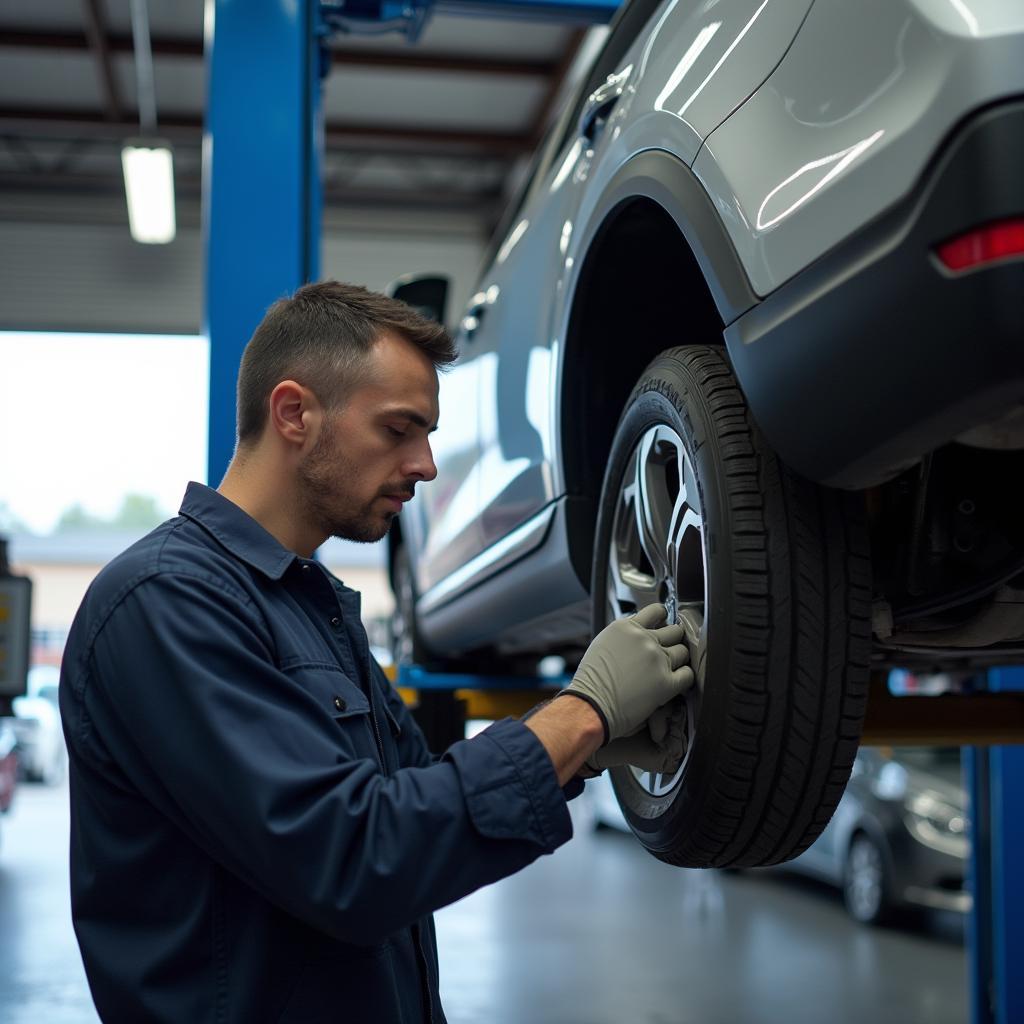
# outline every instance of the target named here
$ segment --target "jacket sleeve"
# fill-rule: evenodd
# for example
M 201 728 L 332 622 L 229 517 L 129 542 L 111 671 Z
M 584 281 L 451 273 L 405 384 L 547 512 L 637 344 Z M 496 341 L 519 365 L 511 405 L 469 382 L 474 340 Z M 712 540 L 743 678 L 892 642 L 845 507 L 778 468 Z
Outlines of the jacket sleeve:
M 390 713 L 400 728 L 400 734 L 397 740 L 400 762 L 403 767 L 423 767 L 431 764 L 440 759 L 431 753 L 421 729 L 399 693 L 375 660 L 371 658 L 371 665 L 378 688 L 382 693 Z
M 573 829 L 549 756 L 531 731 L 515 720 L 500 721 L 474 739 L 454 744 L 436 764 L 416 755 L 424 763 L 384 776 L 373 756 L 366 756 L 366 722 L 339 718 L 275 664 L 259 615 L 248 601 L 213 578 L 168 573 L 145 580 L 124 597 L 95 637 L 84 698 L 90 728 L 142 794 L 213 858 L 286 911 L 344 942 L 372 944 L 432 911 L 517 870 L 568 840 Z
M 374 672 L 387 701 L 390 712 L 400 726 L 401 732 L 398 742 L 402 766 L 424 766 L 439 760 L 439 755 L 433 755 L 429 749 L 422 731 L 398 692 L 374 659 L 372 663 Z M 577 776 L 569 780 L 562 790 L 565 800 L 570 801 L 581 795 L 585 787 L 584 780 Z

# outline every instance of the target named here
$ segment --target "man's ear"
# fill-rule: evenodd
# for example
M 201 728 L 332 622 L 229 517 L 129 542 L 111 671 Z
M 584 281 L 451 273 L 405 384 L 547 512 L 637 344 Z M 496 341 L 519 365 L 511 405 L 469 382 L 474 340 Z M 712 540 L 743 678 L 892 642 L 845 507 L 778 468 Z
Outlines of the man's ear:
M 280 382 L 271 392 L 269 403 L 269 424 L 278 436 L 290 446 L 305 447 L 314 441 L 319 432 L 322 409 L 313 392 L 291 379 Z

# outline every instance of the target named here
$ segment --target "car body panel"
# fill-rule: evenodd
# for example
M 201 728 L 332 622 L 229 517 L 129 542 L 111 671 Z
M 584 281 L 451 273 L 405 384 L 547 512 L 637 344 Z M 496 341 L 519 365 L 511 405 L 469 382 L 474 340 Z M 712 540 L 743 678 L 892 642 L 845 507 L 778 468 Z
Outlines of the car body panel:
M 765 0 L 721 0 L 711 5 L 672 0 L 659 14 L 642 46 L 632 51 L 625 67 L 632 70 L 620 110 L 610 127 L 616 150 L 609 155 L 612 171 L 627 157 L 648 148 L 665 149 L 691 165 L 704 139 L 765 80 L 784 55 L 811 5 L 811 0 L 786 0 L 770 3 Z
M 487 552 L 501 556 L 478 568 L 478 573 L 457 596 L 465 599 L 433 600 L 434 595 L 427 594 L 417 609 L 421 631 L 434 650 L 447 652 L 471 650 L 485 646 L 500 652 L 545 647 L 555 648 L 566 636 L 579 637 L 589 632 L 589 595 L 572 571 L 564 545 L 566 534 L 566 497 L 554 502 L 550 516 L 545 509 L 520 530 L 527 535 L 511 556 L 501 541 Z M 518 542 L 519 529 L 508 536 Z
M 559 617 L 555 593 L 575 609 L 589 562 L 569 530 L 592 513 L 597 495 L 571 488 L 566 469 L 565 393 L 573 374 L 574 316 L 587 303 L 586 268 L 609 224 L 639 196 L 667 213 L 697 260 L 719 314 L 733 367 L 758 426 L 784 463 L 815 482 L 855 489 L 878 485 L 995 409 L 991 385 L 1000 366 L 1008 403 L 1019 390 L 1007 342 L 1020 318 L 1012 309 L 1014 264 L 946 283 L 927 257 L 934 223 L 910 219 L 927 198 L 915 192 L 971 114 L 1024 91 L 1024 7 L 1009 0 L 867 0 L 861 5 L 832 0 L 631 1 L 618 15 L 607 42 L 579 91 L 553 125 L 499 235 L 458 333 L 462 358 L 442 379 L 441 426 L 435 438 L 439 480 L 420 488 L 400 519 L 419 593 L 418 628 L 433 653 L 456 655 L 508 645 L 513 637 L 577 644 L 590 632 L 568 633 L 576 612 Z M 901 281 L 881 258 L 896 251 L 918 297 L 939 291 L 944 349 L 930 373 L 955 390 L 965 373 L 952 373 L 964 326 L 987 296 L 998 320 L 972 373 L 970 402 L 955 408 L 945 391 L 935 416 L 926 396 L 938 394 L 917 368 L 933 322 L 922 320 L 911 344 L 892 294 L 880 310 L 861 294 L 887 278 L 898 294 Z M 1000 193 L 998 210 L 1016 205 L 1016 176 L 1004 173 L 984 195 Z M 890 369 L 881 386 L 862 349 L 870 341 Z M 960 221 L 995 207 L 990 201 L 955 213 Z M 988 133 L 979 144 L 978 159 L 991 162 Z M 881 239 L 857 235 L 880 225 L 891 232 Z M 475 621 L 481 603 L 493 611 L 488 624 Z
M 956 5 L 920 0 L 882 0 L 853 4 L 843 0 L 816 0 L 785 58 L 759 89 L 708 138 L 693 167 L 718 206 L 756 293 L 767 295 L 857 229 L 907 195 L 952 127 L 981 105 L 1024 93 L 1024 4 L 965 1 Z
M 491 546 L 554 499 L 550 468 L 553 460 L 549 397 L 551 390 L 551 304 L 541 301 L 521 301 L 523 296 L 547 296 L 549 283 L 559 277 L 565 247 L 565 193 L 527 199 L 479 289 L 470 316 L 479 322 L 474 331 L 460 330 L 460 347 L 477 366 L 480 397 L 477 426 L 480 448 L 479 501 L 478 519 L 482 549 Z M 515 339 L 513 346 L 502 343 L 509 338 Z
M 402 532 L 414 556 L 413 563 L 418 592 L 423 593 L 472 557 L 480 548 L 477 512 L 480 462 L 476 423 L 479 395 L 477 367 L 473 361 L 460 359 L 439 375 L 439 418 L 437 430 L 431 436 L 431 446 L 438 473 L 437 480 L 416 487 L 414 499 L 402 510 Z
M 949 274 L 932 252 L 936 241 L 956 237 L 977 226 L 1020 215 L 1024 208 L 1024 100 L 990 105 L 960 124 L 935 156 L 925 177 L 903 201 L 841 242 L 726 328 L 725 337 L 731 361 L 755 419 L 775 452 L 794 470 L 819 483 L 856 490 L 877 485 L 913 465 L 920 457 L 981 424 L 990 423 L 1019 404 L 1024 393 L 1024 302 L 1024 259 L 1005 259 L 959 274 Z
M 593 99 L 564 112 L 541 156 L 523 202 L 470 301 L 456 338 L 461 356 L 456 371 L 475 383 L 480 400 L 455 405 L 458 436 L 468 438 L 475 411 L 478 443 L 475 487 L 463 486 L 455 492 L 460 510 L 448 505 L 423 508 L 422 522 L 438 522 L 432 540 L 453 537 L 453 526 L 472 523 L 474 531 L 459 533 L 460 565 L 502 539 L 561 494 L 554 451 L 557 419 L 557 363 L 561 333 L 555 325 L 565 322 L 573 270 L 574 224 L 598 212 L 589 197 L 598 197 L 630 155 L 654 148 L 673 151 L 685 163 L 696 157 L 701 140 L 755 89 L 781 58 L 807 12 L 811 0 L 791 0 L 769 5 L 762 0 L 722 0 L 710 6 L 671 0 L 657 13 L 652 35 L 638 37 L 614 65 L 605 84 L 610 113 L 606 124 L 589 139 L 582 133 Z M 442 566 L 441 549 L 429 540 L 422 548 L 417 578 L 422 594 L 437 584 Z M 439 477 L 451 468 L 443 450 L 448 435 L 439 439 Z M 522 302 L 520 296 L 538 295 L 547 301 Z M 629 112 L 638 108 L 650 112 L 631 120 Z
M 647 175 L 634 160 L 652 151 L 691 165 L 704 139 L 750 96 L 779 63 L 807 14 L 810 3 L 804 0 L 768 5 L 750 0 L 723 1 L 713 5 L 669 3 L 657 19 L 651 37 L 637 42 L 624 57 L 617 75 L 625 75 L 624 90 L 596 144 L 589 147 L 578 137 L 553 176 L 551 192 L 568 183 L 576 197 L 570 205 L 572 231 L 566 254 L 565 279 L 552 292 L 561 295 L 558 318 L 562 337 L 570 314 L 583 257 L 610 210 L 609 194 L 620 192 L 625 198 L 624 179 L 634 181 L 631 195 L 643 195 Z M 656 200 L 666 208 L 693 197 L 666 194 Z M 668 211 L 685 218 L 685 206 Z M 638 169 L 634 176 L 622 172 L 631 164 Z

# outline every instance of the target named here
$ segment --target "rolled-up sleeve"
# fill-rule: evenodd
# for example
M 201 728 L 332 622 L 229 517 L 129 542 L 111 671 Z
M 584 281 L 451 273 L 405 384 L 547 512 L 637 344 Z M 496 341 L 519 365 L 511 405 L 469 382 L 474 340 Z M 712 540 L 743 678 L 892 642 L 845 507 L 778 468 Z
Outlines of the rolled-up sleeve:
M 247 599 L 211 577 L 178 573 L 152 576 L 126 593 L 94 637 L 84 691 L 85 723 L 144 796 L 208 854 L 284 910 L 344 942 L 369 944 L 486 884 L 513 873 L 571 837 L 570 817 L 549 756 L 531 731 L 515 720 L 500 721 L 474 739 L 455 743 L 440 761 L 383 775 L 376 760 L 352 744 L 352 720 L 341 721 L 276 664 L 260 614 Z

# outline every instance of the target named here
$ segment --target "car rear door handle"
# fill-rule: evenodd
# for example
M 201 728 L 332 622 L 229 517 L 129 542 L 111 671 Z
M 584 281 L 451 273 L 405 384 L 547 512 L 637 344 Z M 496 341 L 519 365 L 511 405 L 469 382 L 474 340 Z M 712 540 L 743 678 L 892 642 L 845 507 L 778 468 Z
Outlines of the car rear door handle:
M 602 130 L 613 109 L 621 97 L 627 79 L 632 70 L 632 64 L 618 73 L 612 75 L 588 97 L 581 113 L 579 121 L 579 135 L 593 144 Z
M 581 118 L 579 132 L 583 138 L 592 143 L 596 141 L 619 97 L 615 96 L 606 99 L 600 103 L 588 103 Z

